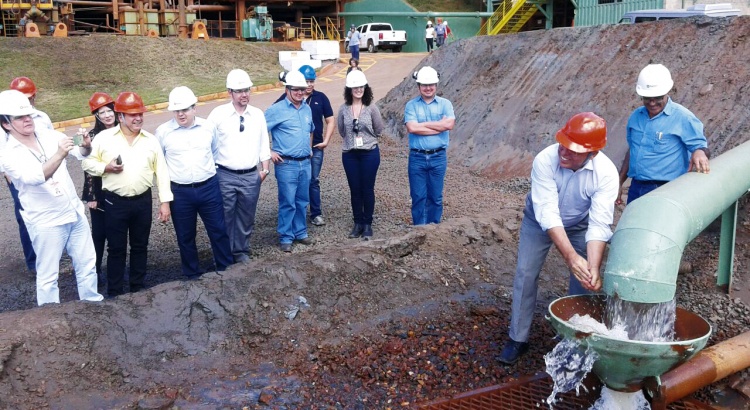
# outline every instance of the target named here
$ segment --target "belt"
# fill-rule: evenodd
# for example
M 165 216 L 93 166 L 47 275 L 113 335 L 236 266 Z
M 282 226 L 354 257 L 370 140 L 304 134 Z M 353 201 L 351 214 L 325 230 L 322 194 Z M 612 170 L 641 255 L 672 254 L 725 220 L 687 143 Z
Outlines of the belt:
M 122 196 L 110 191 L 104 191 L 105 194 L 113 196 L 119 199 L 126 200 L 137 200 L 143 198 L 152 196 L 151 195 L 151 188 L 148 188 L 145 192 L 132 196 Z
M 200 182 L 186 184 L 182 184 L 173 182 L 170 185 L 182 188 L 197 188 L 205 185 L 213 179 L 213 175 L 212 177 Z
M 282 154 L 281 158 L 284 160 L 301 161 L 302 161 L 310 159 L 310 157 L 295 157 L 283 156 Z
M 441 148 L 430 150 L 410 149 L 410 151 L 422 154 L 432 154 L 440 152 L 445 150 L 444 146 L 443 148 L 442 146 Z
M 231 169 L 220 164 L 217 164 L 217 167 L 220 169 L 231 172 L 237 174 L 245 174 L 250 173 L 256 171 L 257 167 L 258 166 L 255 166 L 249 169 L 239 170 L 237 170 Z
M 648 184 L 663 185 L 668 183 L 669 181 L 646 180 L 633 179 L 633 181 L 642 184 Z

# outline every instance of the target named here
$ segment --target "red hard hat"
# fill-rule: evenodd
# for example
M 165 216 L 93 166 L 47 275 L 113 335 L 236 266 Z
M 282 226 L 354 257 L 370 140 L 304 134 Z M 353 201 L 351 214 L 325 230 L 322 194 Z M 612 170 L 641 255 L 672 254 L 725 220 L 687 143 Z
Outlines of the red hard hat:
M 115 101 L 114 107 L 114 111 L 119 113 L 132 114 L 141 114 L 147 111 L 144 105 L 143 101 L 139 95 L 133 92 L 121 92 Z
M 556 135 L 556 140 L 562 145 L 572 151 L 579 153 L 584 153 L 602 150 L 606 145 L 607 140 L 606 135 L 606 121 L 602 118 L 591 112 L 585 112 L 577 114 L 570 118 L 563 128 L 558 131 Z
M 111 96 L 105 93 L 101 92 L 95 92 L 91 97 L 88 103 L 92 114 L 94 113 L 102 107 L 106 105 L 114 102 Z
M 35 85 L 32 80 L 27 77 L 17 77 L 12 80 L 10 84 L 10 88 L 21 92 L 28 98 L 32 98 L 36 94 L 37 90 Z

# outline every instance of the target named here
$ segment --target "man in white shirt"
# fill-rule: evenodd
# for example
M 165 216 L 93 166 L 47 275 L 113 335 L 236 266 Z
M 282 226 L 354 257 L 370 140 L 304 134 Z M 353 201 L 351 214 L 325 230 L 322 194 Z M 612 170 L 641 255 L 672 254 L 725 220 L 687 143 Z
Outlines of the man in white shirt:
M 5 146 L 0 155 L 0 164 L 19 192 L 19 199 L 23 208 L 21 212 L 34 248 L 37 252 L 36 266 L 37 299 L 38 305 L 60 302 L 58 285 L 59 265 L 63 249 L 72 258 L 80 300 L 99 301 L 104 298 L 97 290 L 96 256 L 85 212 L 66 167 L 66 158 L 70 152 L 79 159 L 91 152 L 91 140 L 86 135 L 80 147 L 75 146 L 72 138 L 58 132 L 44 129 L 36 130 L 32 115 L 34 110 L 28 99 L 16 89 L 0 92 L 0 124 L 5 132 Z
M 547 147 L 534 158 L 531 176 L 532 182 L 531 191 L 527 198 L 520 234 L 517 266 L 513 290 L 512 312 L 509 333 L 510 339 L 506 344 L 498 360 L 507 364 L 514 364 L 528 349 L 528 340 L 536 303 L 539 275 L 551 245 L 555 245 L 570 270 L 569 294 L 574 295 L 601 290 L 600 268 L 605 247 L 612 235 L 611 226 L 613 222 L 614 202 L 619 192 L 619 177 L 617 169 L 609 158 L 600 151 L 606 144 L 606 122 L 593 113 L 587 112 L 574 115 L 556 135 L 558 143 Z
M 20 92 L 29 99 L 33 110 L 31 117 L 35 124 L 35 129 L 40 130 L 45 129 L 54 130 L 52 123 L 48 115 L 34 107 L 35 98 L 37 93 L 37 88 L 33 81 L 27 77 L 16 77 L 10 83 L 9 88 Z M 19 228 L 19 233 L 24 254 L 28 270 L 33 273 L 35 272 L 36 256 L 24 222 L 21 214 L 22 208 L 18 198 L 18 191 L 15 186 L 11 183 L 10 179 L 6 177 L 7 182 L 14 202 L 14 209 L 16 218 Z
M 227 75 L 226 85 L 231 101 L 215 108 L 207 118 L 216 128 L 217 146 L 214 155 L 223 203 L 225 223 L 234 263 L 249 262 L 249 241 L 254 230 L 255 216 L 261 184 L 269 174 L 269 162 L 271 157 L 269 137 L 263 111 L 248 104 L 252 83 L 248 74 L 244 70 L 234 69 Z
M 199 278 L 205 271 L 200 268 L 198 252 L 196 245 L 196 232 L 197 214 L 201 217 L 211 244 L 216 270 L 223 271 L 233 263 L 229 240 L 226 230 L 222 200 L 213 154 L 216 144 L 216 139 L 213 125 L 202 118 L 196 116 L 195 105 L 198 99 L 188 87 L 180 86 L 172 90 L 169 96 L 168 110 L 174 112 L 174 118 L 158 127 L 155 134 L 162 147 L 169 172 L 174 200 L 170 202 L 171 214 L 180 251 L 182 272 L 190 280 Z

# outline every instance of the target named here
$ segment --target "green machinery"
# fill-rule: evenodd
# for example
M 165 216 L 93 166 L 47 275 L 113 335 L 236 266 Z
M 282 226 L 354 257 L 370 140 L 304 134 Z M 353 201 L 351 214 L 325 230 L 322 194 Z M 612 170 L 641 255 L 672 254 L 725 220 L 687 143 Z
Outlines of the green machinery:
M 273 20 L 270 14 L 268 14 L 267 6 L 256 6 L 248 12 L 248 18 L 242 21 L 242 36 L 245 40 L 252 41 L 271 41 L 273 34 Z

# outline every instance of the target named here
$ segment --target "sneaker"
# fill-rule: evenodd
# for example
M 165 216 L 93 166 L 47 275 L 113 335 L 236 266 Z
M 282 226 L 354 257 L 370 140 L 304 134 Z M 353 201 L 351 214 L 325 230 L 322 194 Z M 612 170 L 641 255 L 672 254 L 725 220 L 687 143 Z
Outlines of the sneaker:
M 292 251 L 292 244 L 290 243 L 281 243 L 280 245 L 280 249 L 283 253 L 284 252 L 288 253 Z
M 529 344 L 525 342 L 517 342 L 513 340 L 509 340 L 504 347 L 501 354 L 497 359 L 499 361 L 503 363 L 511 365 L 517 362 L 521 355 L 527 352 L 529 348 Z
M 325 222 L 322 216 L 320 215 L 317 216 L 311 220 L 311 223 L 316 226 L 320 226 L 325 225 Z
M 304 237 L 306 238 L 296 239 L 295 238 L 295 242 L 299 243 L 303 245 L 311 245 L 314 243 L 312 239 L 309 237 Z

